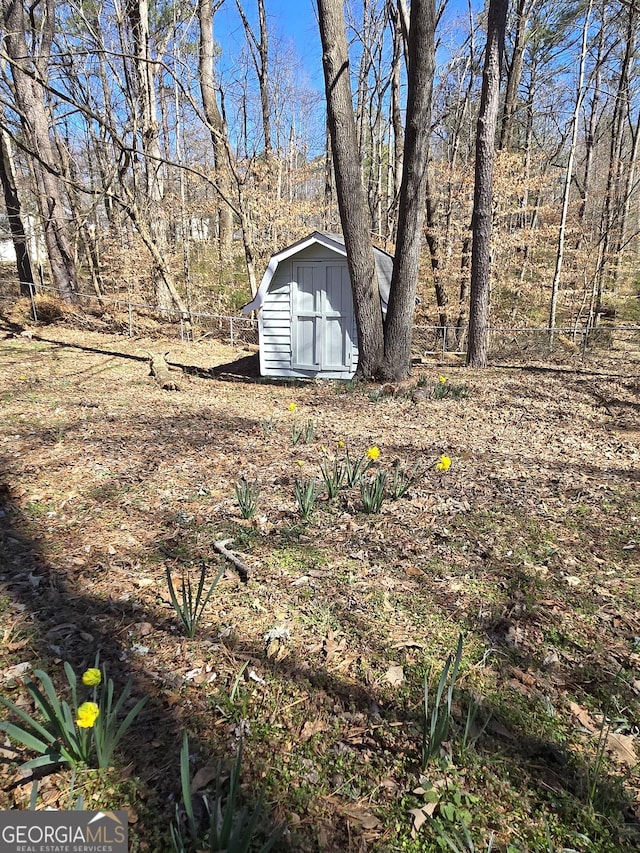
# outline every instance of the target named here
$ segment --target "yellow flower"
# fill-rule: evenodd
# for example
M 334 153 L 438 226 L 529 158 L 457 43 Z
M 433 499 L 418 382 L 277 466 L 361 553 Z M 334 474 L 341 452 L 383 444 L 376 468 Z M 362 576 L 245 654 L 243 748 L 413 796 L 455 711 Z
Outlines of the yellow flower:
M 444 384 L 447 382 L 447 377 L 440 375 L 439 378 L 439 383 Z
M 342 449 L 345 447 L 345 443 L 344 440 L 340 439 L 337 443 L 338 448 Z
M 436 470 L 444 472 L 448 471 L 451 466 L 452 462 L 451 458 L 445 455 L 441 455 L 439 461 L 436 465 Z
M 86 686 L 92 687 L 101 684 L 102 676 L 100 670 L 96 668 L 89 668 L 83 673 L 82 678 L 82 683 Z
M 373 446 L 368 448 L 366 452 L 367 457 L 371 460 L 375 461 L 379 458 L 380 454 L 380 450 L 377 446 Z
M 93 702 L 85 702 L 78 707 L 76 723 L 81 728 L 91 728 L 94 726 L 99 714 L 99 708 L 97 704 Z
M 297 463 L 298 466 L 302 467 L 304 463 L 303 462 L 302 460 L 298 460 Z
M 288 407 L 289 411 L 293 412 L 294 411 L 297 409 L 297 404 L 293 402 L 291 402 Z

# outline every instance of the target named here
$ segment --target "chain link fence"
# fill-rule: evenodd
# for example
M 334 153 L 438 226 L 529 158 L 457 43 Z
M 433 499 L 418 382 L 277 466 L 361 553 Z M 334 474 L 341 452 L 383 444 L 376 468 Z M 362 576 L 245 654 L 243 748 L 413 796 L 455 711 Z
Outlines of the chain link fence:
M 183 342 L 196 342 L 210 337 L 238 348 L 258 346 L 258 325 L 255 317 L 229 316 L 198 311 L 182 313 L 174 309 L 164 309 L 124 298 L 83 293 L 76 293 L 76 303 L 64 314 L 76 325 L 92 330 L 127 334 L 131 337 L 177 337 Z M 640 326 L 609 326 L 604 324 L 594 328 L 555 328 L 552 333 L 548 328 L 492 328 L 489 333 L 489 360 L 496 362 L 506 361 L 527 362 L 543 360 L 568 361 L 604 353 L 615 358 L 640 357 Z M 413 328 L 413 357 L 458 357 L 462 360 L 466 353 L 467 333 L 466 328 L 419 325 Z M 0 312 L 9 315 L 19 299 L 28 299 L 20 294 L 20 282 L 4 280 L 0 284 Z M 49 296 L 55 299 L 58 293 L 54 288 L 29 285 L 29 314 L 33 320 L 45 320 L 37 315 L 45 307 L 37 297 Z

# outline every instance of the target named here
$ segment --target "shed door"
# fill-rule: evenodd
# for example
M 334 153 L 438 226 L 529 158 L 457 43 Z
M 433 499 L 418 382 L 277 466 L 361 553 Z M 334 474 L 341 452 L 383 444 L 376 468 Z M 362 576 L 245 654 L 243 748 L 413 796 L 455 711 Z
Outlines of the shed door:
M 353 319 L 354 315 L 350 281 L 346 263 L 312 263 L 302 264 L 294 263 L 293 277 L 296 284 L 293 296 L 294 349 L 293 356 L 294 367 L 306 370 L 340 372 L 351 371 L 353 344 L 351 333 L 354 326 Z

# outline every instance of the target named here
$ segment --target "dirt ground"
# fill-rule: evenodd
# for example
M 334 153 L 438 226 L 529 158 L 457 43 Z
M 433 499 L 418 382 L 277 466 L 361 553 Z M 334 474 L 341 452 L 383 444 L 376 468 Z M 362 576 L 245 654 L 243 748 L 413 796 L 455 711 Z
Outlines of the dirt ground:
M 132 678 L 135 693 L 151 696 L 133 740 L 127 743 L 119 779 L 138 779 L 129 812 L 139 849 L 155 849 L 149 817 L 179 796 L 177 757 L 184 728 L 193 735 L 195 764 L 236 744 L 239 731 L 248 731 L 248 774 L 269 784 L 272 819 L 286 821 L 298 850 L 386 849 L 412 822 L 403 798 L 413 788 L 402 775 L 416 759 L 416 735 L 406 733 L 417 719 L 422 673 L 454 648 L 459 630 L 465 632 L 465 684 L 494 705 L 487 736 L 512 751 L 514 740 L 555 742 L 554 726 L 563 727 L 563 750 L 580 759 L 594 750 L 606 696 L 616 692 L 620 720 L 607 749 L 612 775 L 623 774 L 629 801 L 623 822 L 637 822 L 640 631 L 638 604 L 640 564 L 640 364 L 497 366 L 473 372 L 455 362 L 417 364 L 411 384 L 394 394 L 348 383 L 265 383 L 255 377 L 255 354 L 206 340 L 195 344 L 117 337 L 49 325 L 24 336 L 5 330 L 0 338 L 0 488 L 3 499 L 0 591 L 3 607 L 0 689 L 15 702 L 20 693 L 19 664 L 59 671 L 64 659 L 79 667 L 91 664 L 97 650 L 117 678 Z M 308 522 L 301 521 L 294 493 L 295 481 L 320 477 L 320 461 L 362 454 L 375 445 L 381 453 L 372 470 L 421 470 L 404 499 L 384 502 L 380 513 L 363 514 L 359 491 L 346 489 L 333 504 L 322 493 Z M 194 642 L 180 635 L 167 594 L 165 573 L 225 565 L 213 543 L 224 539 L 250 572 L 244 583 L 229 563 Z M 537 804 L 525 809 L 515 780 L 495 798 L 525 810 L 514 830 L 494 806 L 477 825 L 507 844 L 517 830 L 534 845 Z M 531 790 L 565 788 L 568 771 L 528 747 L 516 763 Z M 9 760 L 0 770 L 5 789 L 0 807 L 25 806 L 30 791 Z M 243 478 L 260 483 L 257 516 L 242 520 L 233 487 Z M 163 390 L 149 374 L 148 354 L 165 354 L 180 390 Z M 42 780 L 42 803 L 58 805 L 67 791 L 65 775 Z M 518 705 L 555 708 L 555 720 L 511 715 Z M 434 399 L 440 379 L 469 391 L 462 399 Z M 313 438 L 292 443 L 292 431 L 312 423 Z M 453 461 L 445 473 L 435 467 L 443 454 Z M 275 648 L 266 637 L 275 627 L 282 630 Z M 468 791 L 481 791 L 468 772 Z M 5 761 L 16 755 L 5 741 Z

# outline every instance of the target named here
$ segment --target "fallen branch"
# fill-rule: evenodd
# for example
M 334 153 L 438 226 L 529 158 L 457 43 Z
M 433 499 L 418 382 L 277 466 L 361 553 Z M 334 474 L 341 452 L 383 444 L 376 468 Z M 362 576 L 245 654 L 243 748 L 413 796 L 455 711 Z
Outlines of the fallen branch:
M 224 540 L 218 540 L 214 542 L 214 549 L 233 564 L 237 571 L 241 581 L 247 583 L 249 576 L 249 567 L 237 557 L 234 553 L 229 550 L 226 546 L 234 540 L 231 539 Z
M 178 384 L 172 377 L 166 359 L 166 355 L 150 355 L 150 365 L 151 373 L 161 386 L 163 390 L 181 390 Z

